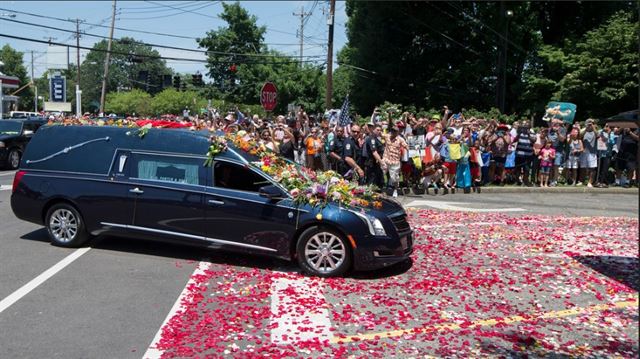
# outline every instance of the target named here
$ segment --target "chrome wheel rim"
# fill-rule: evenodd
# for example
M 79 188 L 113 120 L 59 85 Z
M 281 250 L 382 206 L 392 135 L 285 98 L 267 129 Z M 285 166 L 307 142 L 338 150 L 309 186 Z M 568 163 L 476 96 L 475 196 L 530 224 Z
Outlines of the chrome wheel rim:
M 310 238 L 305 247 L 305 258 L 308 264 L 315 270 L 322 273 L 328 273 L 334 271 L 340 267 L 346 258 L 346 248 L 342 241 L 334 234 L 326 232 L 322 232 L 316 234 Z
M 9 160 L 10 164 L 12 168 L 17 168 L 19 165 L 20 159 L 20 155 L 17 151 L 13 151 L 10 153 Z
M 56 209 L 50 218 L 49 225 L 52 234 L 57 241 L 65 243 L 72 241 L 76 237 L 78 230 L 78 220 L 73 212 L 67 209 Z

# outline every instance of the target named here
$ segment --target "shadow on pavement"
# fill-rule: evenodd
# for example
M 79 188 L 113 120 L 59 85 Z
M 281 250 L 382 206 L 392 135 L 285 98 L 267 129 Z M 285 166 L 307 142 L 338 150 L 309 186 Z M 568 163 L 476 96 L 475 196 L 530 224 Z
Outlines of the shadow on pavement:
M 275 258 L 228 251 L 216 250 L 181 244 L 175 244 L 159 241 L 109 236 L 99 236 L 91 240 L 89 245 L 93 248 L 103 250 L 124 252 L 186 260 L 198 261 L 207 260 L 212 263 L 250 268 L 254 268 L 285 272 L 300 272 L 297 263 Z M 396 276 L 407 272 L 414 264 L 410 258 L 409 260 L 378 270 L 362 272 L 351 272 L 348 277 L 361 280 L 370 280 Z M 21 239 L 44 242 L 50 242 L 47 231 L 44 227 L 21 236 Z
M 574 259 L 587 266 L 637 291 L 640 291 L 640 268 L 639 259 L 634 257 L 606 256 L 575 256 Z
M 50 240 L 46 229 L 44 227 L 37 230 L 28 233 L 21 236 L 20 238 L 22 239 L 35 241 L 46 242 L 50 242 Z
M 242 253 L 236 253 L 229 251 L 218 251 L 201 247 L 157 241 L 108 236 L 100 236 L 91 243 L 92 248 L 104 250 L 115 251 L 172 258 L 186 260 L 201 261 L 205 260 L 215 264 L 219 264 L 272 270 L 286 270 L 294 265 L 286 261 L 275 258 L 263 257 Z

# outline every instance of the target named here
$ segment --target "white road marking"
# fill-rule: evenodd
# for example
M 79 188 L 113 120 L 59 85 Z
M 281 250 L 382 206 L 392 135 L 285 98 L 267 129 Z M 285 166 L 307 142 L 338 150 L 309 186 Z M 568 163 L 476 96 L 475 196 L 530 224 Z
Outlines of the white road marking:
M 143 357 L 143 359 L 154 359 L 161 358 L 163 351 L 156 348 L 160 341 L 162 334 L 162 330 L 169 321 L 172 318 L 183 309 L 183 300 L 189 292 L 189 288 L 195 283 L 195 276 L 202 275 L 211 267 L 212 264 L 208 262 L 200 262 L 181 293 L 174 304 L 160 327 L 153 340 Z
M 0 173 L 0 176 L 8 176 L 13 175 L 18 171 L 9 171 L 11 172 L 6 172 Z
M 437 201 L 419 200 L 415 200 L 405 205 L 405 207 L 412 207 L 427 206 L 438 209 L 454 211 L 479 212 L 519 212 L 526 211 L 526 209 L 518 208 L 471 208 L 466 206 L 470 203 L 460 202 L 449 202 Z
M 290 344 L 317 339 L 321 342 L 330 340 L 333 336 L 331 330 L 331 323 L 325 297 L 322 291 L 322 283 L 318 278 L 276 278 L 272 284 L 271 305 L 271 316 L 270 325 L 275 326 L 271 331 L 271 341 L 276 344 Z
M 10 190 L 12 189 L 12 185 L 0 185 L 0 191 Z
M 471 222 L 467 223 L 449 223 L 445 224 L 427 225 L 419 225 L 415 228 L 427 229 L 434 228 L 444 228 L 457 227 L 480 226 L 486 226 L 505 225 L 509 225 L 505 222 Z M 533 220 L 526 220 L 518 219 L 518 223 L 525 223 L 538 222 Z
M 87 252 L 92 248 L 89 247 L 78 249 L 69 255 L 23 286 L 5 298 L 0 303 L 0 313 L 1 313 L 33 290 L 57 273 Z

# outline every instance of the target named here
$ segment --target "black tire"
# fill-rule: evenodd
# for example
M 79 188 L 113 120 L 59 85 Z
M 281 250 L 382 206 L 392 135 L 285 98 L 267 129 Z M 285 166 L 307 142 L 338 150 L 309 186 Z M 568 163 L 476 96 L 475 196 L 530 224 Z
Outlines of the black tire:
M 20 163 L 21 155 L 20 151 L 16 148 L 14 148 L 9 151 L 7 159 L 7 168 L 11 170 L 14 170 L 18 168 Z
M 351 268 L 352 262 L 352 252 L 349 244 L 344 235 L 343 235 L 331 228 L 320 226 L 315 226 L 305 230 L 300 236 L 296 248 L 297 258 L 299 265 L 304 272 L 310 275 L 321 277 L 332 277 L 344 275 Z
M 87 231 L 82 217 L 78 211 L 71 205 L 66 203 L 58 203 L 49 208 L 45 217 L 45 224 L 50 238 L 53 245 L 64 247 L 81 247 L 90 237 Z

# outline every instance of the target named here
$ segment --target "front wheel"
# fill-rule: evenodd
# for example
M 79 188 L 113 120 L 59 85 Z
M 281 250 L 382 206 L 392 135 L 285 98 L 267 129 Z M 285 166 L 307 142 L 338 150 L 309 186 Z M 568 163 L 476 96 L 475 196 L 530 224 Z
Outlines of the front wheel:
M 89 238 L 86 228 L 79 212 L 71 205 L 64 203 L 60 203 L 51 207 L 48 211 L 45 220 L 45 224 L 53 245 L 65 247 L 78 247 L 85 243 Z
M 312 227 L 303 232 L 297 245 L 297 256 L 298 262 L 303 271 L 311 275 L 322 277 L 331 277 L 343 275 L 350 269 L 352 261 L 352 254 L 345 237 L 332 229 L 324 227 Z
M 18 151 L 20 150 L 13 148 L 15 149 L 11 149 L 8 155 L 7 162 L 8 167 L 10 170 L 14 170 L 18 168 L 20 163 L 21 155 L 22 154 Z

